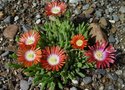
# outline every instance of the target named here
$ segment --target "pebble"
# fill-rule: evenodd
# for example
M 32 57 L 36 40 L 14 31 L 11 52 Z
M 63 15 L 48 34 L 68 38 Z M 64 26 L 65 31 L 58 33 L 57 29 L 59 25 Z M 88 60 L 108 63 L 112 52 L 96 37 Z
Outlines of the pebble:
M 100 87 L 99 85 L 99 90 L 104 90 L 104 86 L 102 84 Z
M 26 32 L 32 28 L 28 25 L 24 24 L 21 25 L 24 32 Z
M 125 77 L 125 69 L 123 69 L 123 75 L 122 73 L 124 79 Z
M 116 42 L 115 37 L 111 34 L 108 39 L 110 43 L 115 43 Z
M 32 76 L 31 78 L 30 76 L 28 79 L 28 85 L 31 85 L 33 80 Z
M 124 23 L 125 21 L 125 14 L 121 14 L 120 17 L 119 15 L 121 23 Z
M 41 16 L 42 15 L 38 14 L 36 16 L 37 19 L 41 18 Z
M 99 21 L 99 25 L 104 29 L 106 28 L 108 24 L 106 19 L 103 17 L 101 17 Z
M 0 10 L 2 10 L 4 8 L 4 4 L 2 2 L 0 5 Z
M 77 83 L 78 85 L 78 80 L 72 80 L 72 83 L 76 85 Z
M 41 23 L 41 19 L 37 19 L 39 20 L 36 20 L 36 24 L 40 24 Z
M 117 30 L 115 27 L 112 27 L 110 31 L 111 31 L 112 34 L 115 34 Z
M 115 22 L 115 20 L 109 20 L 109 22 L 114 24 Z
M 119 10 L 121 13 L 125 13 L 125 6 L 121 6 Z
M 84 77 L 83 80 L 84 83 L 87 84 L 91 83 L 92 82 L 92 78 L 90 77 Z
M 0 57 L 4 57 L 8 55 L 9 53 L 9 51 L 6 51 L 0 55 L 2 56 Z
M 122 70 L 117 70 L 114 72 L 118 75 L 122 75 Z
M 7 16 L 9 17 L 6 17 L 3 21 L 6 23 L 12 23 L 13 19 L 12 16 Z
M 77 90 L 77 88 L 75 87 L 71 87 L 70 90 Z
M 108 88 L 104 90 L 116 90 L 113 84 L 112 84 L 110 85 L 109 85 L 105 88 Z
M 4 37 L 8 38 L 9 39 L 13 39 L 15 36 L 19 28 L 18 26 L 13 24 L 14 25 L 11 25 L 7 26 L 3 32 Z
M 74 3 L 78 3 L 79 0 L 69 0 L 69 3 L 73 4 Z
M 117 21 L 115 22 L 119 21 L 119 17 L 115 14 L 114 16 L 113 14 L 113 20 Z
M 114 73 L 109 73 L 107 74 L 108 78 L 109 78 L 113 80 L 117 80 L 118 78 L 118 76 Z
M 106 74 L 106 70 L 102 69 L 98 69 L 96 70 L 97 74 L 100 74 L 105 75 Z
M 0 19 L 2 19 L 4 15 L 2 11 L 0 11 Z
M 82 9 L 84 10 L 88 9 L 90 5 L 88 4 L 84 5 L 83 5 Z
M 95 14 L 97 18 L 101 17 L 102 15 L 101 11 L 98 11 L 96 10 Z
M 20 83 L 20 89 L 23 90 L 28 90 L 29 86 L 28 82 L 25 80 L 21 80 Z
M 15 16 L 14 19 L 14 21 L 17 21 L 19 18 L 19 16 Z
M 90 8 L 86 10 L 85 11 L 84 13 L 86 17 L 90 16 L 94 11 L 94 8 Z

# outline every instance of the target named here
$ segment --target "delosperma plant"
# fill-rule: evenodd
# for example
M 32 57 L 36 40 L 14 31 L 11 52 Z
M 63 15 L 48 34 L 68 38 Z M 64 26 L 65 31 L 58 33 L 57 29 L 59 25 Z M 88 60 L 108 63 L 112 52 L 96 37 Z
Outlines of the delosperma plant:
M 65 4 L 67 3 L 54 1 L 52 2 L 48 2 L 45 7 L 45 12 L 47 16 L 54 16 L 56 19 L 54 21 L 48 20 L 47 19 L 43 26 L 37 26 L 36 25 L 34 29 L 23 33 L 19 36 L 19 40 L 17 41 L 18 45 L 18 49 L 16 54 L 17 58 L 16 58 L 19 63 L 16 65 L 12 64 L 11 66 L 17 66 L 19 65 L 24 70 L 22 71 L 27 73 L 26 75 L 34 78 L 34 82 L 32 82 L 36 85 L 40 84 L 41 86 L 41 90 L 47 89 L 52 90 L 56 90 L 53 88 L 57 87 L 55 88 L 63 89 L 63 84 L 64 86 L 67 84 L 78 77 L 83 77 L 87 74 L 83 72 L 83 70 L 91 68 L 93 69 L 98 68 L 105 68 L 110 66 L 110 63 L 114 63 L 115 56 L 114 51 L 115 53 L 115 50 L 112 45 L 108 44 L 108 42 L 105 42 L 101 44 L 99 42 L 95 42 L 95 45 L 91 46 L 90 47 L 88 41 L 91 36 L 88 34 L 90 30 L 89 28 L 89 24 L 83 24 L 85 23 L 80 24 L 76 27 L 75 27 L 70 18 L 68 10 L 66 10 L 67 5 Z M 63 15 L 63 17 L 60 16 Z

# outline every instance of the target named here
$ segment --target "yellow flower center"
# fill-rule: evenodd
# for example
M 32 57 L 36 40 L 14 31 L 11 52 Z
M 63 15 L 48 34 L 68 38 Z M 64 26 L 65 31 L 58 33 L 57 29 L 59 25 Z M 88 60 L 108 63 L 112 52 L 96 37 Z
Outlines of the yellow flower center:
M 104 54 L 103 56 L 104 53 L 102 51 L 98 50 L 95 52 L 95 58 L 100 61 L 102 61 L 104 58 Z
M 26 45 L 30 45 L 34 43 L 35 40 L 34 37 L 28 37 L 26 41 Z
M 61 8 L 56 6 L 52 8 L 51 11 L 51 12 L 55 14 L 59 13 L 61 9 L 59 9 Z
M 53 54 L 49 56 L 47 60 L 50 65 L 57 65 L 59 62 L 59 56 L 58 56 L 54 54 Z
M 83 45 L 83 41 L 81 40 L 77 40 L 76 45 L 78 46 L 82 46 Z
M 35 55 L 36 56 L 34 51 L 30 50 L 25 53 L 25 57 L 27 61 L 33 61 L 35 59 Z

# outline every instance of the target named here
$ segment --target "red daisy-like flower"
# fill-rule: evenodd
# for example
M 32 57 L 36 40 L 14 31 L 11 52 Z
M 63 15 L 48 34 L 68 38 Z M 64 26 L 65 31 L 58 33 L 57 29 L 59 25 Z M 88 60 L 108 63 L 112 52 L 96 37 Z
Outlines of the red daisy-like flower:
M 87 44 L 87 40 L 85 40 L 85 37 L 83 35 L 79 34 L 74 36 L 73 37 L 70 43 L 71 43 L 73 48 L 76 49 L 84 49 L 85 46 L 86 48 Z
M 29 47 L 33 47 L 31 46 L 36 47 L 37 44 L 40 39 L 40 35 L 37 31 L 31 30 L 27 32 L 26 32 L 20 36 L 22 37 L 19 38 L 19 42 L 18 43 L 20 48 L 24 48 L 28 46 Z
M 64 64 L 66 59 L 67 59 L 67 56 L 64 50 L 57 46 L 52 46 L 54 47 L 46 47 L 43 51 L 41 63 L 42 67 L 47 70 L 58 71 L 60 70 L 58 69 L 61 69 Z
M 28 67 L 33 65 L 34 64 L 38 64 L 36 63 L 40 62 L 42 52 L 41 51 L 39 48 L 36 49 L 32 47 L 31 49 L 25 48 L 23 49 L 19 48 L 17 52 L 18 60 L 20 62 L 25 66 Z
M 64 13 L 66 10 L 67 5 L 63 2 L 55 1 L 51 1 L 53 2 L 48 2 L 46 6 L 45 5 L 45 9 L 46 15 L 50 16 L 50 15 L 54 16 L 58 16 Z
M 86 56 L 88 56 L 88 61 L 91 62 L 95 62 L 96 63 L 96 67 L 99 68 L 103 68 L 110 67 L 110 63 L 114 63 L 115 55 L 115 50 L 113 46 L 105 42 L 101 43 L 101 45 L 98 41 L 94 46 L 88 47 L 91 49 L 86 52 L 85 53 Z

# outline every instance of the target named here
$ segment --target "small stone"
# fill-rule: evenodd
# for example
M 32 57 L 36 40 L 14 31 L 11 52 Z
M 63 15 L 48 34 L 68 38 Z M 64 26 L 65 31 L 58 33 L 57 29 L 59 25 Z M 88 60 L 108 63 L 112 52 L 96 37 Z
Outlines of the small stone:
M 0 57 L 4 57 L 8 55 L 9 53 L 9 51 L 6 51 L 0 55 L 2 56 Z
M 20 82 L 20 86 L 21 90 L 28 90 L 29 86 L 27 81 L 25 80 L 21 80 Z
M 125 6 L 121 6 L 122 7 L 118 10 L 122 13 L 125 13 Z
M 87 18 L 89 16 L 94 12 L 94 8 L 90 8 L 88 9 L 84 12 L 83 12 Z
M 84 10 L 88 9 L 90 5 L 88 4 L 85 5 L 81 8 Z
M 103 17 L 101 18 L 100 18 L 99 22 L 100 26 L 104 29 L 106 28 L 108 24 L 106 19 Z
M 92 82 L 92 78 L 90 77 L 85 77 L 84 79 L 83 77 L 83 82 L 86 84 L 88 84 Z
M 14 19 L 14 21 L 17 21 L 19 18 L 19 16 L 15 16 Z
M 77 88 L 75 87 L 71 87 L 70 90 L 77 90 Z
M 31 77 L 29 77 L 28 81 L 28 85 L 32 84 L 33 78 Z
M 123 69 L 123 73 L 122 74 L 123 78 L 125 78 L 125 69 Z
M 76 85 L 77 83 L 78 85 L 78 80 L 72 80 L 72 83 Z
M 108 39 L 110 43 L 115 43 L 116 42 L 115 37 L 111 34 Z
M 0 19 L 2 19 L 4 15 L 2 11 L 0 11 Z
M 96 70 L 97 74 L 100 74 L 105 75 L 106 73 L 107 72 L 103 69 L 98 69 Z
M 116 33 L 117 29 L 114 27 L 112 27 L 110 31 L 111 31 L 112 34 Z
M 2 10 L 4 8 L 4 4 L 2 2 L 0 5 L 0 10 Z
M 18 26 L 13 24 L 14 25 L 11 25 L 7 26 L 7 27 L 4 31 L 3 33 L 4 37 L 8 38 L 9 39 L 13 39 L 15 36 L 19 28 Z
M 109 22 L 114 24 L 115 22 L 115 20 L 109 20 Z
M 104 90 L 115 90 L 115 88 L 113 84 L 106 86 L 107 89 Z
M 38 14 L 36 16 L 37 19 L 41 18 L 41 16 L 42 15 Z
M 95 14 L 97 18 L 101 17 L 102 15 L 101 11 L 96 11 Z
M 98 41 L 100 43 L 107 41 L 107 37 L 103 31 L 102 31 L 100 26 L 99 25 L 95 23 L 91 23 L 90 26 L 91 30 L 89 34 L 93 36 L 91 37 L 95 37 L 96 43 Z
M 107 74 L 108 78 L 109 78 L 113 80 L 117 80 L 118 78 L 118 76 L 114 73 L 109 73 Z
M 11 16 L 9 16 L 7 17 L 3 20 L 5 23 L 10 23 L 14 20 L 13 19 Z
M 119 19 L 119 18 L 116 14 L 114 15 L 113 16 L 113 20 L 118 21 Z
M 32 28 L 28 25 L 23 24 L 21 25 L 24 32 L 26 32 Z
M 74 3 L 78 3 L 79 0 L 69 0 L 69 3 L 73 4 Z
M 122 70 L 117 70 L 114 72 L 118 75 L 122 75 Z
M 99 85 L 99 90 L 104 90 L 104 86 L 102 84 L 100 87 Z
M 119 18 L 120 16 L 120 20 L 123 24 L 125 21 L 125 14 L 120 14 Z
M 109 7 L 108 9 L 111 14 L 113 12 L 113 8 Z
M 41 19 L 37 19 L 39 20 L 36 20 L 36 24 L 40 24 L 41 23 Z

